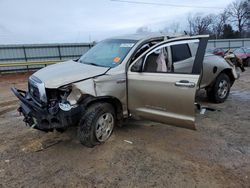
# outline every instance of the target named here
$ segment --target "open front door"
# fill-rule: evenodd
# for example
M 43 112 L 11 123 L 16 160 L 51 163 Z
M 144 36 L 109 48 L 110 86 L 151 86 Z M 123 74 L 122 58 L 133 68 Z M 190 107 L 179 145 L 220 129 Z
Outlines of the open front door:
M 200 36 L 196 37 L 190 37 L 167 40 L 158 44 L 147 51 L 131 64 L 128 69 L 128 107 L 131 114 L 147 119 L 172 125 L 193 129 L 195 129 L 195 109 L 194 105 L 197 88 L 199 81 L 208 36 Z

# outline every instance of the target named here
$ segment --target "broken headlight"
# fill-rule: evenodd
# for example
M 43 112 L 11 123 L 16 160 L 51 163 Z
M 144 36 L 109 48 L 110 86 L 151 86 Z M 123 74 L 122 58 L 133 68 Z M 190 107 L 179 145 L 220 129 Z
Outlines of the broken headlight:
M 30 75 L 29 82 L 29 91 L 32 97 L 33 96 L 36 100 L 46 103 L 47 101 L 47 99 L 45 87 L 44 83 L 38 78 L 33 75 L 31 77 Z
M 60 93 L 60 97 L 61 99 L 59 105 L 60 109 L 67 111 L 71 110 L 71 108 L 76 107 L 77 103 L 79 100 L 81 96 L 81 93 L 79 89 L 75 88 L 70 85 L 66 86 L 65 86 L 59 89 Z

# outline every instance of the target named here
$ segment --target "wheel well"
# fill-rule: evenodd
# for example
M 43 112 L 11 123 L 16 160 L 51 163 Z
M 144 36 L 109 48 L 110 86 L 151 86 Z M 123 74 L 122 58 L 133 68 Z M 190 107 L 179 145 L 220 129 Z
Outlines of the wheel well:
M 86 96 L 81 102 L 84 106 L 84 108 L 87 108 L 96 103 L 108 103 L 112 105 L 113 106 L 116 113 L 117 123 L 118 126 L 121 125 L 123 118 L 123 109 L 122 104 L 119 99 L 116 98 L 111 96 L 100 97 Z
M 234 76 L 231 69 L 224 69 L 223 72 L 222 70 L 218 76 L 223 73 L 227 75 L 230 79 L 231 83 L 231 87 L 232 86 L 235 80 Z

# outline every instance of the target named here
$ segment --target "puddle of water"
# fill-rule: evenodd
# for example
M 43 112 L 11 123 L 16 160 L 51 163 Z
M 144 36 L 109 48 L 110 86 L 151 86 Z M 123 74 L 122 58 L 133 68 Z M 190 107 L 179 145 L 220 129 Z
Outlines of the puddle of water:
M 238 91 L 231 91 L 230 93 L 232 97 L 233 98 L 237 100 L 237 99 L 240 100 L 246 101 L 250 101 L 250 91 L 242 90 Z

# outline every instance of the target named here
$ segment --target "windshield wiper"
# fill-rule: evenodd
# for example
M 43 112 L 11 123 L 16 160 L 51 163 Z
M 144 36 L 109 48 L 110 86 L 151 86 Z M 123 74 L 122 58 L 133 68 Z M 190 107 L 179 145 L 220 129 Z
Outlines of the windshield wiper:
M 94 63 L 88 62 L 83 63 L 86 64 L 87 64 L 95 66 L 99 66 L 99 65 Z
M 88 62 L 80 60 L 77 62 L 83 63 L 81 64 L 86 64 L 96 66 L 103 67 L 112 68 L 109 66 L 104 66 L 99 64 L 91 63 L 93 62 Z
M 91 62 L 87 62 L 80 60 L 78 61 L 83 64 L 87 64 L 95 66 L 99 66 L 99 65 Z

